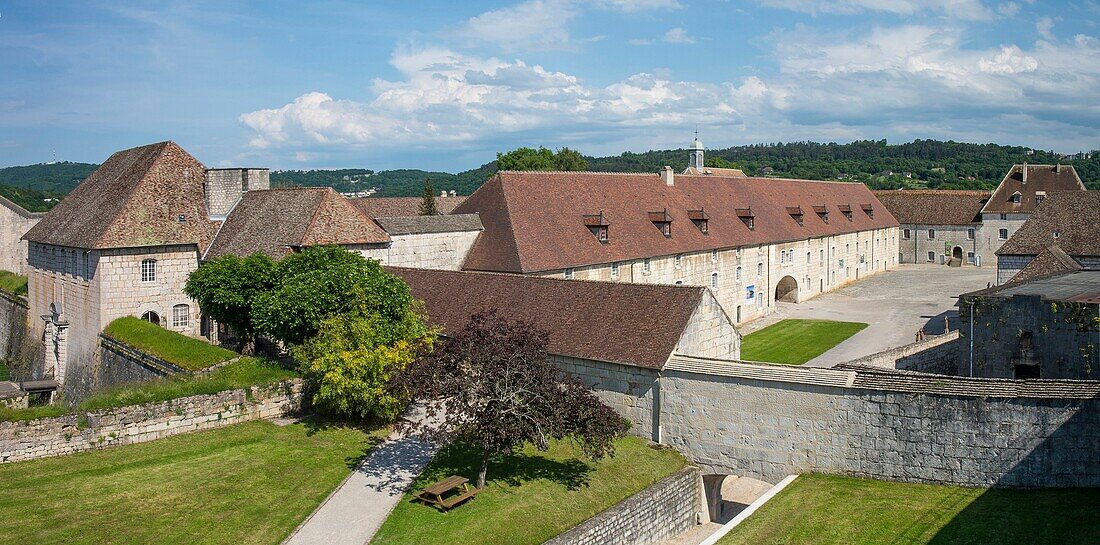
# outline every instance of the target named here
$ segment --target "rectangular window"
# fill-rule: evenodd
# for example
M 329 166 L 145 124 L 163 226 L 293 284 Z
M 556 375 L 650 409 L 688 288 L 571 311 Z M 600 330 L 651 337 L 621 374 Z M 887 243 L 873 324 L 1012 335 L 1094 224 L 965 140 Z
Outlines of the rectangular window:
M 572 268 L 566 268 L 564 272 L 564 278 L 567 279 L 573 279 L 574 277 L 574 269 Z
M 1007 240 L 1008 238 L 1008 229 L 1002 228 L 1003 229 L 999 229 L 999 239 L 1003 240 Z
M 717 274 L 716 272 L 711 274 L 711 288 L 717 289 L 718 287 L 718 272 Z
M 682 256 L 681 254 L 677 254 L 674 259 L 675 264 L 676 268 L 682 266 Z
M 643 263 L 643 271 L 648 274 L 651 270 L 651 262 L 650 258 L 644 258 Z
M 718 250 L 712 250 L 711 253 L 711 260 L 714 264 L 718 262 Z
M 911 230 L 909 229 L 904 229 L 903 232 L 903 239 L 910 239 L 911 237 Z
M 935 230 L 933 229 L 929 229 L 928 232 L 928 239 L 931 240 L 935 239 Z
M 173 307 L 172 323 L 174 328 L 178 328 L 187 327 L 189 324 L 189 305 L 181 304 Z
M 999 215 L 999 219 L 1002 220 L 1007 220 L 1007 214 L 1005 213 L 1000 213 Z
M 619 275 L 619 264 L 618 262 L 614 262 L 611 266 L 611 274 L 612 278 L 617 278 Z
M 975 253 L 973 252 L 968 252 L 967 255 L 967 262 L 973 264 L 975 261 Z
M 759 277 L 763 276 L 763 263 L 758 263 L 757 272 L 757 276 Z
M 975 229 L 971 228 L 967 229 L 967 239 L 970 240 L 974 240 L 975 238 Z
M 927 261 L 932 262 L 936 261 L 935 260 L 935 252 L 933 251 L 929 251 L 927 255 Z
M 735 271 L 735 281 L 740 282 L 742 278 L 742 269 L 741 267 L 737 267 Z
M 156 282 L 156 260 L 150 259 L 146 259 L 141 262 L 141 282 Z

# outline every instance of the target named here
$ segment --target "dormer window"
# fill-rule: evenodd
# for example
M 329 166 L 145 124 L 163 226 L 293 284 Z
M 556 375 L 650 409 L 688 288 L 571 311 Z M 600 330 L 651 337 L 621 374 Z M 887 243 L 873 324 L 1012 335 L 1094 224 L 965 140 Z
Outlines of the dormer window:
M 826 205 L 814 205 L 813 208 L 816 214 L 821 218 L 823 222 L 827 224 L 829 221 L 829 214 Z
M 688 214 L 689 218 L 702 234 L 708 234 L 708 228 L 709 216 L 702 208 L 698 210 L 688 210 Z
M 583 215 L 584 224 L 597 239 L 600 243 L 607 243 L 609 238 L 608 232 L 609 228 L 609 224 L 601 211 L 599 214 L 593 215 Z
M 1011 202 L 1014 204 L 1020 204 L 1022 200 L 1022 195 L 1021 193 L 1017 191 L 1011 196 Z
M 649 212 L 648 215 L 650 220 L 661 232 L 666 238 L 671 237 L 671 225 L 672 219 L 665 208 L 664 210 L 656 212 Z
M 874 209 L 871 203 L 861 204 L 862 210 L 867 214 L 869 218 L 873 219 L 874 215 Z
M 1054 230 L 1052 233 L 1053 238 L 1056 239 L 1060 238 L 1062 233 L 1061 232 L 1060 230 Z
M 787 207 L 787 212 L 796 222 L 801 227 L 804 223 L 804 215 L 803 211 L 800 206 L 795 206 L 793 207 Z
M 1041 203 L 1045 200 L 1046 196 L 1046 192 L 1044 191 L 1036 191 L 1035 198 L 1036 205 L 1040 204 Z
M 735 209 L 735 211 L 741 221 L 745 224 L 748 229 L 753 230 L 755 229 L 755 215 L 751 209 L 751 207 L 743 209 Z
M 853 219 L 852 207 L 848 204 L 841 204 L 837 206 L 848 221 L 852 221 Z

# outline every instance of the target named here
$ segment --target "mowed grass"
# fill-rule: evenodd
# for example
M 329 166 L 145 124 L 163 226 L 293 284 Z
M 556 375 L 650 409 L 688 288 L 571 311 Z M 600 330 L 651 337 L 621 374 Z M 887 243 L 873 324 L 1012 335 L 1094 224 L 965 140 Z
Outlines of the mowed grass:
M 28 277 L 19 275 L 12 272 L 4 270 L 0 270 L 0 289 L 1 289 L 13 294 L 26 296 L 28 293 Z
M 490 463 L 486 487 L 476 497 L 446 513 L 412 500 L 407 494 L 380 529 L 371 543 L 377 545 L 444 543 L 475 543 L 481 545 L 537 545 L 586 520 L 686 465 L 686 460 L 675 450 L 662 448 L 654 449 L 638 438 L 623 438 L 616 442 L 616 456 L 591 464 L 569 442 L 555 442 L 546 454 L 529 447 L 515 456 Z M 480 458 L 479 454 L 462 445 L 452 445 L 439 453 L 417 480 L 413 492 L 449 475 L 462 475 L 474 481 Z
M 741 359 L 745 361 L 754 361 L 798 365 L 804 364 L 832 348 L 868 326 L 866 323 L 803 319 L 787 319 L 749 334 L 742 339 L 741 350 Z
M 218 346 L 174 332 L 147 321 L 129 315 L 112 321 L 104 331 L 107 335 L 119 341 L 190 371 L 197 371 L 235 357 L 236 353 Z
M 123 385 L 103 390 L 85 399 L 75 406 L 59 405 L 36 406 L 25 409 L 10 409 L 0 406 L 0 421 L 21 421 L 58 416 L 71 412 L 86 412 L 154 402 L 161 402 L 188 396 L 209 394 L 252 386 L 268 386 L 298 376 L 295 371 L 283 368 L 278 363 L 245 356 L 238 361 L 219 368 L 207 374 L 165 378 Z
M 206 544 L 278 544 L 350 473 L 352 465 L 383 437 L 383 430 L 368 432 L 348 427 L 314 428 L 299 423 L 283 427 L 260 421 L 163 439 L 158 441 L 48 459 L 0 465 L 0 534 L 4 543 L 118 544 L 173 543 Z
M 778 544 L 795 545 L 927 544 L 932 545 L 1038 545 L 1100 543 L 1100 489 L 987 490 L 949 486 L 899 483 L 810 474 L 803 475 L 720 541 L 720 545 Z

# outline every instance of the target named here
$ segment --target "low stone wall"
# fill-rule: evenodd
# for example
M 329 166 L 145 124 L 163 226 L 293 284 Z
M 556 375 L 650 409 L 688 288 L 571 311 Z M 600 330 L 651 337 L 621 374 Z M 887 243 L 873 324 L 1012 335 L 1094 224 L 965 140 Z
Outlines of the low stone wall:
M 846 363 L 845 365 L 874 367 L 953 375 L 958 372 L 958 361 L 957 342 L 959 338 L 959 331 L 953 331 L 942 335 L 930 336 L 920 341 L 867 356 Z
M 544 545 L 645 545 L 675 536 L 694 527 L 698 513 L 702 511 L 701 498 L 701 478 L 698 468 L 690 467 L 681 470 L 595 516 L 587 521 L 544 543 Z
M 662 441 L 678 448 L 707 472 L 740 474 L 774 482 L 792 473 L 819 472 L 889 480 L 985 487 L 1100 487 L 1100 381 L 1016 380 L 953 377 L 900 371 L 819 369 L 761 365 L 674 356 L 660 378 Z
M 279 416 L 297 409 L 301 398 L 302 384 L 300 378 L 271 386 L 231 390 L 209 395 L 194 396 L 168 401 L 24 422 L 0 422 L 0 464 L 62 455 L 120 445 L 144 442 L 184 433 L 221 427 L 246 421 Z

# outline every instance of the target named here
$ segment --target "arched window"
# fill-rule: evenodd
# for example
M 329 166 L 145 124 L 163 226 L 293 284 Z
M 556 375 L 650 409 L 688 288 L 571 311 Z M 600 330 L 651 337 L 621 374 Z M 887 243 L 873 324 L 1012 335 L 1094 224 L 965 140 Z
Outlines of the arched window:
M 173 306 L 172 311 L 172 328 L 183 328 L 189 326 L 189 319 L 190 315 L 189 310 L 189 306 L 185 304 L 178 304 Z
M 155 259 L 145 259 L 141 261 L 141 282 L 156 282 L 156 265 L 157 263 Z
M 714 271 L 711 275 L 711 283 L 710 281 L 711 288 L 713 288 L 717 289 L 718 287 L 718 273 Z
M 148 311 L 143 313 L 141 317 L 142 320 L 150 322 L 157 325 L 161 325 L 160 318 L 156 312 L 152 311 Z
M 735 278 L 737 282 L 740 282 L 742 278 L 742 270 L 741 266 L 736 268 Z

